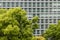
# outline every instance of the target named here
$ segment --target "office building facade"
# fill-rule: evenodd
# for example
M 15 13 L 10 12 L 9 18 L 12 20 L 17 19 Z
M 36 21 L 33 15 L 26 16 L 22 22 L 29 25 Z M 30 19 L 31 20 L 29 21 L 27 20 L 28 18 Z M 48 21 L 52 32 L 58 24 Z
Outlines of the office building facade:
M 0 8 L 10 8 L 21 7 L 27 11 L 27 15 L 30 20 L 31 18 L 37 15 L 39 17 L 39 21 L 38 22 L 40 27 L 39 28 L 35 30 L 34 35 L 41 35 L 43 32 L 44 34 L 44 32 L 49 26 L 49 24 L 57 24 L 57 23 L 60 18 L 60 0 L 0 0 Z

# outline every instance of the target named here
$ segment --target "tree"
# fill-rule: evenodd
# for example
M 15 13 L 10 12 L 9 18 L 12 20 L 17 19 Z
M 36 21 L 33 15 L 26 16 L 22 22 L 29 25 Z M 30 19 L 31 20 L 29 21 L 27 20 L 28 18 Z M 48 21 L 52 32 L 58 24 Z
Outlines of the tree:
M 25 10 L 22 10 L 22 8 L 12 8 L 8 10 L 5 10 L 3 13 L 3 14 L 0 15 L 0 40 L 32 40 L 33 34 L 32 35 L 34 29 L 35 30 L 37 27 L 38 29 L 38 23 L 37 25 L 38 19 L 38 17 L 36 16 L 31 19 L 33 20 L 30 20 L 27 18 Z M 6 12 L 5 13 L 5 11 L 6 11 Z
M 60 21 L 58 21 L 58 24 L 51 24 L 44 34 L 43 36 L 46 37 L 47 40 L 48 38 L 52 40 L 60 40 Z
M 46 39 L 42 36 L 36 36 L 36 39 L 39 40 L 44 40 Z

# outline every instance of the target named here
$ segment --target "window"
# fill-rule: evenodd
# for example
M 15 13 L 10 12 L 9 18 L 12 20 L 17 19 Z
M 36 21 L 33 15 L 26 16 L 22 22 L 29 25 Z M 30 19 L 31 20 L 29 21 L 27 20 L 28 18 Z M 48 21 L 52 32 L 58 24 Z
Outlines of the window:
M 26 1 L 28 0 L 23 0 Z
M 43 11 L 48 12 L 48 8 L 44 8 L 46 9 Z
M 37 12 L 40 12 L 40 8 L 37 8 Z
M 53 0 L 49 0 L 51 1 Z
M 28 0 L 30 1 L 32 0 Z
M 48 24 L 46 24 L 45 27 L 46 30 L 48 28 Z
M 45 19 L 45 23 L 48 23 L 48 19 Z
M 36 8 L 33 8 L 33 12 L 36 12 Z
M 11 2 L 12 7 L 14 7 L 14 2 Z
M 40 2 L 37 2 L 37 7 L 40 7 Z
M 7 2 L 7 6 L 10 7 L 10 2 Z
M 54 23 L 56 23 L 56 19 L 54 19 Z
M 39 1 L 41 0 L 36 0 Z
M 43 1 L 45 0 L 40 0 Z
M 57 0 L 59 1 L 60 1 L 60 0 Z
M 36 15 L 34 12 L 33 17 Z
M 20 3 L 16 2 L 16 7 L 20 6 L 18 4 Z
M 44 19 L 41 19 L 41 23 L 44 23 Z
M 29 2 L 29 7 L 31 7 L 31 2 Z
M 44 32 L 44 30 L 41 30 L 41 34 L 45 33 Z
M 29 8 L 29 12 L 31 12 L 31 8 Z
M 50 8 L 50 12 L 52 12 L 52 8 Z
M 23 2 L 20 2 L 20 6 L 23 7 Z
M 4 3 L 3 1 L 3 7 L 7 6 L 6 5 L 5 1 Z
M 45 6 L 48 7 L 48 2 L 47 3 L 46 1 Z
M 44 12 L 44 8 L 41 8 L 41 12 Z
M 41 28 L 42 29 L 44 29 L 44 25 L 42 23 Z
M 52 23 L 52 19 L 49 19 L 49 23 Z
M 40 17 L 40 14 L 38 12 L 37 16 Z
M 49 0 L 45 0 L 47 1 Z
M 55 1 L 57 0 L 53 0 Z
M 33 7 L 37 6 L 36 5 L 35 1 L 34 3 L 33 1 Z
M 40 34 L 40 30 L 37 30 L 37 34 Z
M 48 3 L 50 4 L 50 7 L 52 7 L 52 2 Z
M 36 0 L 32 0 L 34 1 Z
M 41 7 L 44 7 L 44 2 L 41 2 Z
M 43 16 L 40 18 L 45 18 Z
M 27 8 L 25 8 L 23 9 L 27 11 Z
M 27 7 L 27 2 L 24 3 L 25 7 Z

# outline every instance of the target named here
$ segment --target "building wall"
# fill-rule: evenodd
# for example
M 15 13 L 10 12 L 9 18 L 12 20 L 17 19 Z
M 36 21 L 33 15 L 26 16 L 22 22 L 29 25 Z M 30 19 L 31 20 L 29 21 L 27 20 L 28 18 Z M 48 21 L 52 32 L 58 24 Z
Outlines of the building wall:
M 35 16 L 37 15 L 39 17 L 39 21 L 38 22 L 40 27 L 38 28 L 40 29 L 36 29 L 34 33 L 34 35 L 39 35 L 43 34 L 45 30 L 49 27 L 49 24 L 54 24 L 52 23 L 57 24 L 58 19 L 60 19 L 60 0 L 0 0 L 0 8 L 10 8 L 21 7 L 27 11 L 27 15 L 29 19 L 30 19 Z

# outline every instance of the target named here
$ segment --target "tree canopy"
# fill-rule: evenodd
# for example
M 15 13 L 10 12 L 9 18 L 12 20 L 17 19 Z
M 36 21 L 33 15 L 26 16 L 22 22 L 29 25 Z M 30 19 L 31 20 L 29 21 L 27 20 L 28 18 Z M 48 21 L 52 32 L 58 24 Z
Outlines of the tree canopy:
M 59 19 L 58 24 L 51 24 L 44 34 L 43 36 L 46 37 L 47 40 L 48 38 L 52 40 L 60 40 L 60 21 Z
M 37 25 L 38 19 L 38 17 L 36 16 L 34 17 L 30 20 L 28 19 L 26 15 L 26 11 L 21 8 L 12 8 L 7 10 L 3 9 L 3 13 L 1 10 L 0 12 L 1 16 L 0 14 L 0 40 L 32 40 L 33 34 L 32 35 L 33 31 L 34 30 L 37 28 L 38 28 L 38 23 Z M 2 13 L 4 14 L 1 14 Z

